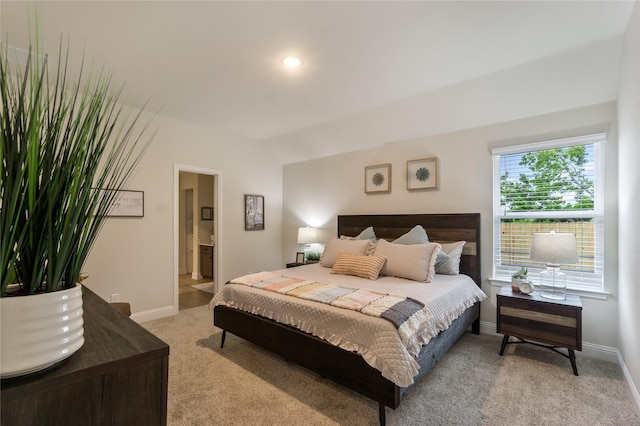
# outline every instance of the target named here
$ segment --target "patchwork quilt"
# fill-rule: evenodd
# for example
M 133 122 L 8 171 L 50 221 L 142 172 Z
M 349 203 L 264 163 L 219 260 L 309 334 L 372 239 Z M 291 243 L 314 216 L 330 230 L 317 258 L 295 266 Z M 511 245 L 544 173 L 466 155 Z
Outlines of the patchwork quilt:
M 364 314 L 385 319 L 392 323 L 398 329 L 402 329 L 404 324 L 408 321 L 429 321 L 430 315 L 423 303 L 405 296 L 384 293 L 377 291 L 359 288 L 350 288 L 287 276 L 271 272 L 262 272 L 247 275 L 233 279 L 231 283 L 245 285 L 295 297 L 327 304 L 342 308 L 360 312 Z

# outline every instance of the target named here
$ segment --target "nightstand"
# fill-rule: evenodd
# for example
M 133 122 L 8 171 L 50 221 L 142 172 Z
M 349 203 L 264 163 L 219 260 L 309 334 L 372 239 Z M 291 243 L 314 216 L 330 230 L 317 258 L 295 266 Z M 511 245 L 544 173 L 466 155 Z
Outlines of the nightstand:
M 497 295 L 497 332 L 504 334 L 500 352 L 501 357 L 507 344 L 526 343 L 548 348 L 561 355 L 570 359 L 574 374 L 578 376 L 574 350 L 582 351 L 582 306 L 580 298 L 574 295 L 567 295 L 566 300 L 554 300 L 541 297 L 539 291 L 527 295 L 514 292 L 509 285 L 500 289 Z M 558 350 L 558 348 L 567 348 L 568 355 Z M 509 341 L 510 336 L 516 337 L 519 341 Z M 539 344 L 524 339 L 531 339 Z
M 288 263 L 286 264 L 286 268 L 291 268 L 305 265 L 305 263 L 291 262 L 293 263 Z

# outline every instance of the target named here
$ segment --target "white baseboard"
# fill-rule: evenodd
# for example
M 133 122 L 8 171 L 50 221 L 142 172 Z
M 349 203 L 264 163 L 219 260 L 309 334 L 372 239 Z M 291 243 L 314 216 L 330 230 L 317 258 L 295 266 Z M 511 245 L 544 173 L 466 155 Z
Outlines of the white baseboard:
M 640 415 L 640 394 L 637 387 L 634 383 L 633 380 L 619 351 L 618 352 L 618 363 L 621 367 L 622 371 L 630 390 L 632 397 L 636 404 L 636 409 Z
M 145 311 L 139 312 L 131 314 L 131 319 L 138 323 L 142 323 L 148 321 L 163 318 L 174 315 L 178 314 L 178 307 L 172 305 Z
M 577 351 L 575 356 L 579 357 L 582 356 L 594 358 L 616 363 L 620 366 L 638 411 L 640 414 L 640 394 L 626 366 L 618 348 L 614 348 L 586 342 L 583 342 L 583 352 Z M 480 332 L 484 334 L 496 334 L 497 325 L 494 323 L 480 321 Z

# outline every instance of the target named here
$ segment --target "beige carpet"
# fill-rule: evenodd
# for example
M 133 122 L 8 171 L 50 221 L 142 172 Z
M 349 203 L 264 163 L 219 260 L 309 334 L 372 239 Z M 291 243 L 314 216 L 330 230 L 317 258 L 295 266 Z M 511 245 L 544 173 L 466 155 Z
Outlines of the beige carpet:
M 466 334 L 406 398 L 397 410 L 387 409 L 387 425 L 640 425 L 640 418 L 617 364 L 578 356 L 579 377 L 573 376 L 569 360 L 546 349 L 528 345 L 509 345 L 504 357 L 498 355 L 501 339 L 500 335 L 476 335 Z M 170 345 L 169 372 L 168 425 L 375 425 L 379 422 L 377 404 L 372 401 L 266 352 L 228 333 L 224 349 L 220 349 L 221 330 L 212 326 L 212 312 L 205 306 L 181 311 L 175 316 L 142 324 Z

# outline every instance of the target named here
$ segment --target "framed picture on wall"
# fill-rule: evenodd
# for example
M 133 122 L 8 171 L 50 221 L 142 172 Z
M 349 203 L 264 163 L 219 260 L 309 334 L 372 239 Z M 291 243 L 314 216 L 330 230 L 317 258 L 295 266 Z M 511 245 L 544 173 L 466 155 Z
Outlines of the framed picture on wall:
M 407 161 L 407 191 L 438 189 L 438 176 L 437 157 L 427 158 Z
M 211 207 L 201 207 L 201 220 L 213 220 L 213 208 Z
M 107 214 L 110 217 L 144 217 L 144 191 L 120 190 L 114 195 L 111 203 L 111 207 Z M 115 190 L 105 189 L 102 191 L 113 191 Z
M 244 198 L 245 200 L 245 231 L 260 230 L 264 230 L 265 225 L 264 218 L 264 196 L 260 195 L 255 195 L 245 194 Z
M 369 194 L 382 193 L 387 193 L 391 192 L 391 163 L 383 164 L 365 167 L 365 193 Z

